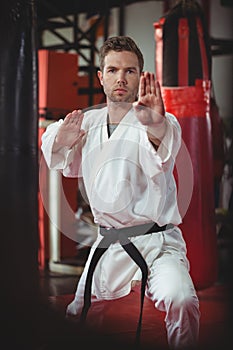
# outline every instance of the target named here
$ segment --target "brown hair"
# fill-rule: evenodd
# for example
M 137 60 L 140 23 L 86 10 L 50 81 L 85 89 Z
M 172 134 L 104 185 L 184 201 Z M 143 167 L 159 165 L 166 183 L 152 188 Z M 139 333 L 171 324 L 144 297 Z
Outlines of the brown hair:
M 123 51 L 127 51 L 135 53 L 138 59 L 139 64 L 140 72 L 142 72 L 144 64 L 144 59 L 142 53 L 136 44 L 133 39 L 127 36 L 114 36 L 116 37 L 111 37 L 109 38 L 105 41 L 100 49 L 99 54 L 100 70 L 103 71 L 104 67 L 104 60 L 107 54 L 111 51 L 115 51 L 119 52 Z

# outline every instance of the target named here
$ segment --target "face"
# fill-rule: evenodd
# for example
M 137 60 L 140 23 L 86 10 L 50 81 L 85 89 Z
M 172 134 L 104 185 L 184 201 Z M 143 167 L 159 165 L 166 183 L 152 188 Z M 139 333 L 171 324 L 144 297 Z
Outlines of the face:
M 103 71 L 104 72 L 98 71 L 98 75 L 100 82 L 103 87 L 108 102 L 126 102 L 131 103 L 135 101 L 137 97 L 140 77 L 140 72 L 138 60 L 137 56 L 133 53 L 128 51 L 124 51 L 120 52 L 110 51 L 105 58 L 105 63 Z

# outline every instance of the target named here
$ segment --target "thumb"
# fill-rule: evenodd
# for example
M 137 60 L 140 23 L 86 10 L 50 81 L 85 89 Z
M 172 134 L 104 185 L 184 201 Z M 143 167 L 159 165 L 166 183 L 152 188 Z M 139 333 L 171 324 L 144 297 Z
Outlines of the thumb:
M 136 112 L 140 112 L 141 110 L 145 109 L 146 105 L 145 106 L 142 102 L 138 101 L 135 101 L 133 104 L 133 108 L 134 108 Z

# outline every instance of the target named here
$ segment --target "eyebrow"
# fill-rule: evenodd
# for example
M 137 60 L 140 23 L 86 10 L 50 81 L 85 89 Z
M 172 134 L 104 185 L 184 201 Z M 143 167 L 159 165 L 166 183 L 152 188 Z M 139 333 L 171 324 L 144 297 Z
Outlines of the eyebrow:
M 137 70 L 137 67 L 133 66 L 131 66 L 123 68 L 126 70 L 130 70 L 128 69 L 133 70 Z M 106 69 L 118 69 L 117 66 L 111 66 L 113 65 L 109 66 L 106 66 Z

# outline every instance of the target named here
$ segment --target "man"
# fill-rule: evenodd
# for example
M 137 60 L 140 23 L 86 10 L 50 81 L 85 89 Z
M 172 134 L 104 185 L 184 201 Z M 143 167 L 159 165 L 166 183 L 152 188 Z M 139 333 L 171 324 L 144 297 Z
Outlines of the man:
M 115 299 L 128 294 L 134 281 L 142 280 L 142 291 L 153 301 L 156 308 L 166 312 L 165 319 L 168 343 L 171 349 L 192 349 L 197 345 L 199 326 L 199 302 L 189 272 L 189 263 L 186 256 L 186 246 L 180 230 L 178 226 L 182 221 L 177 205 L 175 181 L 173 175 L 175 159 L 181 144 L 181 130 L 176 118 L 165 111 L 160 87 L 153 73 L 143 72 L 143 54 L 130 37 L 120 36 L 107 39 L 100 50 L 100 67 L 98 77 L 106 96 L 106 107 L 89 110 L 84 113 L 78 109 L 69 114 L 63 119 L 50 125 L 42 137 L 42 150 L 49 167 L 63 172 L 64 176 L 81 177 L 95 222 L 99 227 L 98 237 L 92 247 L 76 291 L 74 299 L 67 309 L 67 315 L 80 315 L 84 320 L 90 303 L 90 292 L 98 299 Z

